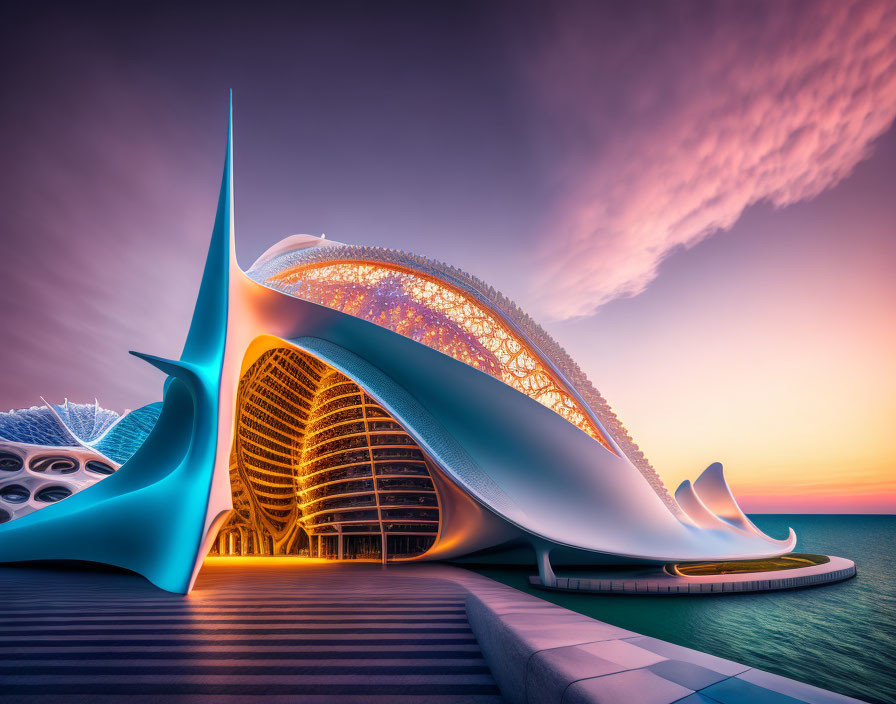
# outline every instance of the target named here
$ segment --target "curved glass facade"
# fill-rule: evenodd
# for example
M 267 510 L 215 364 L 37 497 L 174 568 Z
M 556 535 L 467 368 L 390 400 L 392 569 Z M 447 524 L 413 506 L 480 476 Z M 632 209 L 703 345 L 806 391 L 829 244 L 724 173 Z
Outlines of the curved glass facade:
M 398 423 L 377 402 L 347 377 L 304 353 L 284 348 L 266 351 L 242 376 L 237 395 L 236 430 L 231 460 L 231 480 L 235 512 L 219 533 L 215 552 L 227 555 L 279 555 L 300 554 L 337 559 L 397 559 L 420 555 L 435 543 L 439 528 L 439 502 L 423 452 Z
M 324 375 L 314 403 L 300 463 L 300 494 L 303 527 L 316 543 L 311 544 L 318 556 L 339 558 L 383 558 L 383 544 L 386 558 L 408 557 L 422 554 L 434 543 L 439 527 L 438 499 L 422 451 L 399 424 L 372 398 L 347 377 L 332 369 Z
M 325 366 L 287 350 L 271 350 L 260 357 L 244 374 L 238 388 L 234 442 L 231 458 L 231 482 L 234 498 L 234 513 L 219 538 L 219 551 L 225 554 L 258 554 L 265 555 L 292 554 L 307 544 L 298 528 L 298 501 L 296 479 L 296 468 L 312 402 Z

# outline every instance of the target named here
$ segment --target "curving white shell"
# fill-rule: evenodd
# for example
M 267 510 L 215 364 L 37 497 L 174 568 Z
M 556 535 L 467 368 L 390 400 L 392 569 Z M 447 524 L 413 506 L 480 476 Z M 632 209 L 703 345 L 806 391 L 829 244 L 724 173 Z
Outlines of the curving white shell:
M 691 520 L 700 528 L 720 530 L 731 529 L 730 525 L 714 514 L 704 503 L 694 489 L 690 481 L 684 480 L 674 494 L 675 500 Z
M 691 520 L 701 528 L 742 532 L 756 536 L 790 551 L 795 547 L 796 539 L 794 531 L 790 527 L 788 538 L 781 540 L 776 540 L 765 534 L 752 523 L 740 508 L 725 479 L 722 463 L 716 462 L 707 467 L 693 484 L 687 479 L 675 491 L 675 500 Z

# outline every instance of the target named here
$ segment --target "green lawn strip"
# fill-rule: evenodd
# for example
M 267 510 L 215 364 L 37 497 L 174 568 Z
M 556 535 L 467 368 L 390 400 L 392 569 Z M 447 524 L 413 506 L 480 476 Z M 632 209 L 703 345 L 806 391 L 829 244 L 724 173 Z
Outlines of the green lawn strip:
M 710 562 L 679 563 L 668 566 L 668 571 L 673 574 L 678 573 L 685 576 L 703 576 L 777 571 L 799 568 L 827 563 L 830 559 L 826 556 L 806 553 L 790 553 L 779 557 L 756 560 L 745 560 Z

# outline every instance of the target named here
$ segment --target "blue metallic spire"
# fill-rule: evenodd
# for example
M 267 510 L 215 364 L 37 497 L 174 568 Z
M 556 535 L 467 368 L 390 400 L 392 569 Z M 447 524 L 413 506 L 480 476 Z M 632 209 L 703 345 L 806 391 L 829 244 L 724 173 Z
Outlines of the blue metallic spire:
M 230 99 L 225 160 L 215 222 L 200 288 L 188 336 L 181 356 L 182 360 L 200 364 L 212 362 L 222 354 L 226 332 L 229 267 L 234 221 L 233 175 L 232 160 L 232 131 L 233 115 L 231 90 Z
M 232 101 L 231 96 L 223 177 L 212 237 L 188 336 L 179 361 L 131 352 L 167 374 L 163 404 L 158 420 L 143 444 L 116 473 L 64 500 L 0 526 L 0 561 L 47 559 L 76 559 L 116 565 L 138 572 L 165 590 L 186 593 L 203 546 L 217 449 L 220 384 L 227 330 L 230 259 L 233 249 Z

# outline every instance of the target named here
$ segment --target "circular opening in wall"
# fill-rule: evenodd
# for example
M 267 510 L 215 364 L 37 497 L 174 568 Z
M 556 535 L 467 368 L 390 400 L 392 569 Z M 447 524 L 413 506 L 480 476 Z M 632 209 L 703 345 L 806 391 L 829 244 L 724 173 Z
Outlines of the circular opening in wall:
M 13 504 L 23 503 L 28 500 L 30 493 L 26 487 L 16 484 L 12 484 L 0 488 L 0 499 Z
M 104 475 L 111 475 L 116 471 L 113 467 L 103 462 L 95 460 L 89 460 L 85 466 L 87 470 L 93 473 Z
M 55 485 L 42 488 L 36 493 L 35 498 L 38 501 L 49 503 L 56 502 L 68 497 L 72 494 L 72 491 L 66 487 Z
M 63 456 L 41 456 L 33 459 L 30 463 L 30 469 L 36 472 L 52 474 L 70 474 L 78 471 L 78 463 L 75 459 Z
M 22 458 L 16 454 L 9 452 L 0 452 L 0 471 L 14 472 L 20 470 L 24 464 Z

